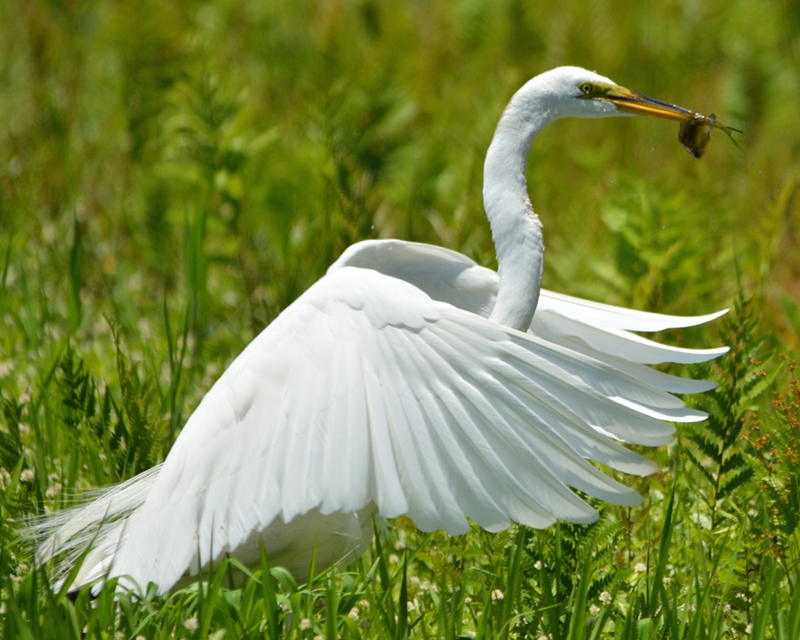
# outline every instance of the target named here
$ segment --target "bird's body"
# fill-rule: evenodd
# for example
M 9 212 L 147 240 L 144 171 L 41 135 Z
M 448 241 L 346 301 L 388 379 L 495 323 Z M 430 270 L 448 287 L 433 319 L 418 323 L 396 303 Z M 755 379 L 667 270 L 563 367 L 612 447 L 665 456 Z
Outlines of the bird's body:
M 603 117 L 642 97 L 626 91 L 594 73 L 567 66 L 534 78 L 515 95 L 502 117 L 486 160 L 484 198 L 498 254 L 499 275 L 448 249 L 394 240 L 361 242 L 349 248 L 319 280 L 246 347 L 202 400 L 161 466 L 112 489 L 90 505 L 56 517 L 43 527 L 51 536 L 39 550 L 42 558 L 94 544 L 72 586 L 77 587 L 107 576 L 122 576 L 137 589 L 155 581 L 162 593 L 226 553 L 247 564 L 257 564 L 262 542 L 272 564 L 284 566 L 300 578 L 307 576 L 314 553 L 316 570 L 362 552 L 372 537 L 371 517 L 408 515 L 419 528 L 459 534 L 469 530 L 468 518 L 492 532 L 514 521 L 541 528 L 559 519 L 590 523 L 597 514 L 568 487 L 617 504 L 636 505 L 640 496 L 597 470 L 587 458 L 637 476 L 653 472 L 654 464 L 615 441 L 655 446 L 669 442 L 675 429 L 665 421 L 697 421 L 705 417 L 670 394 L 701 392 L 714 385 L 667 375 L 646 366 L 666 362 L 701 362 L 723 353 L 725 349 L 693 350 L 663 346 L 630 333 L 696 325 L 720 315 L 686 318 L 630 311 L 539 290 L 544 259 L 541 227 L 528 198 L 524 168 L 530 146 L 540 129 L 559 116 Z

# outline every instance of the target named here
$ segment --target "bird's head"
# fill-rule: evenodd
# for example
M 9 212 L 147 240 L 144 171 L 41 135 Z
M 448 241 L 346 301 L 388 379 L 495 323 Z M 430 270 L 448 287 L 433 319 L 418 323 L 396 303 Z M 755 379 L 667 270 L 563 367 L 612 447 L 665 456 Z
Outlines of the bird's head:
M 687 123 L 699 115 L 687 109 L 649 97 L 618 85 L 609 79 L 598 74 L 578 67 L 560 67 L 542 74 L 534 79 L 549 98 L 558 117 L 571 116 L 575 117 L 590 118 L 629 115 L 648 115 Z

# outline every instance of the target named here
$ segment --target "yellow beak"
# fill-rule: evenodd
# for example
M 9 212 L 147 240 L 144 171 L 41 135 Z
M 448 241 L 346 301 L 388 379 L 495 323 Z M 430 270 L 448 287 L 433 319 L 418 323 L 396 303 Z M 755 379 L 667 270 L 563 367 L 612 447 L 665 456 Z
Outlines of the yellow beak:
M 598 96 L 594 99 L 605 99 L 615 104 L 620 111 L 641 115 L 648 115 L 683 122 L 693 121 L 704 117 L 690 110 L 649 97 L 622 87 L 614 87 L 606 92 L 604 96 Z

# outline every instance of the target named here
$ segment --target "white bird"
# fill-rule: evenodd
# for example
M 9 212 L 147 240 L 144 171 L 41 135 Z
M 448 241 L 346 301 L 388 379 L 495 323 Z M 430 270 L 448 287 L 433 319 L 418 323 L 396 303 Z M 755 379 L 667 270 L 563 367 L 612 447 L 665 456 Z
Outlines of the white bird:
M 362 242 L 348 248 L 320 279 L 253 340 L 210 389 L 188 421 L 163 464 L 110 489 L 90 504 L 60 513 L 37 528 L 47 539 L 39 548 L 39 560 L 61 558 L 61 580 L 80 554 L 91 545 L 71 588 L 116 576 L 127 587 L 142 590 L 152 581 L 163 594 L 227 553 L 248 565 L 257 565 L 262 542 L 272 566 L 283 566 L 300 579 L 307 577 L 314 551 L 317 571 L 363 552 L 372 538 L 371 518 L 408 515 L 422 531 L 441 529 L 455 535 L 469 531 L 469 518 L 488 531 L 501 531 L 513 521 L 537 528 L 549 527 L 557 518 L 576 523 L 592 523 L 598 514 L 569 487 L 617 505 L 636 505 L 641 496 L 597 470 L 587 459 L 630 474 L 647 475 L 656 465 L 619 444 L 663 445 L 672 439 L 675 427 L 664 421 L 689 422 L 706 418 L 670 393 L 699 393 L 715 384 L 671 376 L 646 366 L 665 362 L 696 363 L 720 356 L 727 348 L 695 350 L 664 346 L 633 334 L 702 324 L 721 315 L 678 317 L 627 310 L 541 290 L 544 250 L 541 224 L 530 203 L 525 176 L 528 151 L 540 130 L 563 117 L 597 118 L 639 113 L 687 122 L 695 113 L 634 93 L 593 72 L 565 66 L 534 77 L 515 94 L 502 115 L 485 159 L 483 195 L 497 253 L 498 273 L 479 266 L 464 255 L 439 247 L 396 240 Z

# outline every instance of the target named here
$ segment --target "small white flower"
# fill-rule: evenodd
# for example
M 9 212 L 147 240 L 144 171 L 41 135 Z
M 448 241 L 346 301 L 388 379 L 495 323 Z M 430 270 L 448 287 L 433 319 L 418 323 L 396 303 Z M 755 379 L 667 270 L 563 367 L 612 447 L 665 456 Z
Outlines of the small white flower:
M 311 619 L 307 618 L 303 618 L 300 622 L 298 627 L 302 630 L 307 630 L 312 628 L 312 623 Z
M 121 631 L 116 631 L 114 635 L 114 640 L 124 640 L 125 636 L 125 634 Z
M 399 561 L 399 556 L 396 554 L 390 554 L 389 559 L 390 564 L 397 564 Z
M 543 565 L 542 564 L 541 560 L 537 560 L 534 564 L 534 568 L 537 570 L 541 570 Z
M 317 634 L 314 636 L 314 640 L 325 640 L 323 636 L 321 634 Z
M 600 608 L 597 605 L 593 604 L 589 606 L 589 611 L 592 616 L 596 615 L 600 612 Z
M 671 577 L 667 576 L 665 576 L 662 578 L 662 582 L 665 587 L 668 587 L 671 583 Z
M 354 621 L 358 621 L 359 619 L 359 610 L 357 607 L 353 607 L 349 613 L 348 612 L 348 617 Z
M 601 603 L 607 606 L 608 605 L 612 602 L 612 598 L 611 594 L 607 591 L 602 591 L 600 595 L 599 594 L 599 599 Z
M 420 590 L 425 591 L 430 590 L 431 588 L 431 584 L 427 579 L 420 584 Z
M 466 596 L 464 599 L 464 604 L 469 604 L 472 602 L 472 598 L 470 596 Z
M 724 612 L 730 612 L 732 609 L 730 603 L 725 603 L 723 607 Z
M 1 604 L 0 602 L 0 615 L 5 615 L 7 611 L 7 609 L 6 602 L 2 602 Z
M 637 573 L 644 573 L 647 569 L 646 565 L 643 563 L 637 563 L 634 567 L 634 571 Z
M 358 602 L 358 606 L 362 609 L 369 609 L 370 607 L 370 603 L 367 599 L 363 599 Z
M 35 476 L 34 470 L 30 468 L 27 468 L 21 471 L 20 480 L 27 483 L 33 481 Z
M 417 576 L 412 576 L 411 575 L 410 580 L 411 585 L 415 587 L 419 587 L 421 582 L 419 577 Z
M 745 632 L 748 636 L 749 635 L 752 633 L 752 627 L 753 627 L 752 623 L 748 623 L 745 628 Z
M 400 550 L 402 550 L 406 548 L 405 540 L 399 539 L 394 544 L 395 549 Z
M 491 597 L 493 601 L 499 600 L 503 600 L 504 598 L 504 594 L 500 589 L 496 589 L 491 592 Z
M 62 490 L 62 484 L 57 482 L 46 490 L 46 496 L 49 498 L 53 498 L 61 494 Z
M 190 617 L 184 621 L 184 628 L 189 631 L 196 631 L 199 627 L 199 620 L 195 617 Z
M 416 608 L 416 607 L 413 601 L 408 601 L 407 604 L 407 611 L 410 612 L 414 611 Z

